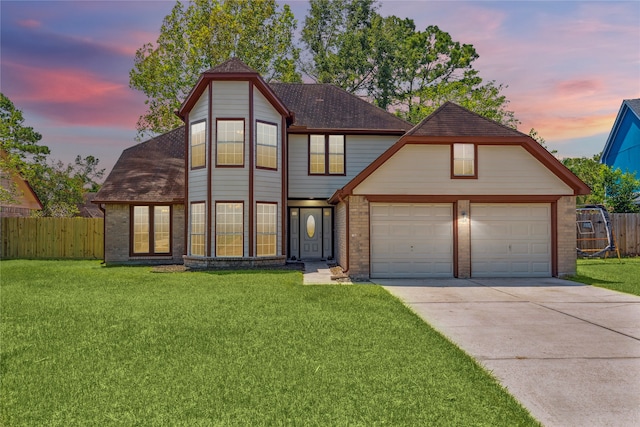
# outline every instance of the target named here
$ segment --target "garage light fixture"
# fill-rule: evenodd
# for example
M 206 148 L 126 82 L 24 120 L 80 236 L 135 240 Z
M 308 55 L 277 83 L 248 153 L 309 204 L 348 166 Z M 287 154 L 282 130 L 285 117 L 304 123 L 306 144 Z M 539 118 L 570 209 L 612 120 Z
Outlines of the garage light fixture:
M 461 221 L 462 223 L 466 223 L 468 219 L 467 217 L 467 213 L 466 211 L 462 211 L 461 214 Z

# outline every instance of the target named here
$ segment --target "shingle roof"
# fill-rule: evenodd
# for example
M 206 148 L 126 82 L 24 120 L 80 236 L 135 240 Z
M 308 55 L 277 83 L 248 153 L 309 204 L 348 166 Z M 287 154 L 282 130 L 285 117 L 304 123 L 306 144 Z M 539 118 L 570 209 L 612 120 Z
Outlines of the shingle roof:
M 258 74 L 256 71 L 237 58 L 232 58 L 206 71 L 205 73 L 243 73 Z
M 184 198 L 184 172 L 185 128 L 183 126 L 169 132 L 124 150 L 102 187 L 94 199 L 94 203 L 115 202 L 182 202 Z
M 268 84 L 289 110 L 294 112 L 295 120 L 292 125 L 314 129 L 376 130 L 397 131 L 401 133 L 410 129 L 412 125 L 380 108 L 344 90 L 330 84 L 280 83 Z
M 635 114 L 639 117 L 640 117 L 640 98 L 636 99 L 630 99 L 624 100 L 624 101 Z
M 407 135 L 422 136 L 455 136 L 459 137 L 464 136 L 476 137 L 480 136 L 487 137 L 500 137 L 527 136 L 527 135 L 508 127 L 483 117 L 460 106 L 451 102 L 446 102 L 430 115 L 408 132 Z

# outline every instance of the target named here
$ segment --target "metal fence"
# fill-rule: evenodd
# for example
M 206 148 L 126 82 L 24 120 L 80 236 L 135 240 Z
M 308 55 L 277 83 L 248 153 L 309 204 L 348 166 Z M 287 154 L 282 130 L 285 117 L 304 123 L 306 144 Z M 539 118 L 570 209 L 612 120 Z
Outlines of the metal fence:
M 27 218 L 5 217 L 0 219 L 1 226 L 0 230 L 1 236 L 0 257 L 4 259 L 18 258 L 37 259 L 104 259 L 104 218 Z

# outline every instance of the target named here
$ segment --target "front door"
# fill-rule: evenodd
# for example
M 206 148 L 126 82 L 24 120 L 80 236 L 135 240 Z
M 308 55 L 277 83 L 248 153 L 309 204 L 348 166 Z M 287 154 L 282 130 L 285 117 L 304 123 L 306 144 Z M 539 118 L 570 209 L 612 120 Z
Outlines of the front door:
M 322 215 L 322 208 L 302 208 L 300 211 L 300 233 L 301 239 L 300 256 L 302 260 L 318 259 L 322 259 L 322 236 L 323 232 Z

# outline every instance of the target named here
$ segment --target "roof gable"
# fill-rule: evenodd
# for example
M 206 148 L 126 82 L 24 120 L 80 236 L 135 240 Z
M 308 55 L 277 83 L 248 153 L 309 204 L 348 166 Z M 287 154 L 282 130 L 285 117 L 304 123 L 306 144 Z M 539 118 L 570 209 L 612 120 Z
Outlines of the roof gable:
M 602 163 L 616 168 L 620 168 L 626 171 L 636 171 L 640 162 L 640 98 L 634 99 L 624 100 L 619 110 L 610 133 L 605 144 L 601 158 Z
M 446 102 L 407 133 L 407 135 L 422 136 L 453 136 L 457 137 L 464 136 L 501 137 L 526 136 L 526 135 L 514 129 L 488 119 L 451 102 Z
M 183 203 L 185 187 L 184 159 L 185 143 L 185 127 L 184 126 L 124 150 L 105 182 L 93 200 L 94 203 L 117 203 L 142 202 Z
M 521 146 L 572 189 L 575 195 L 591 193 L 589 187 L 543 147 L 529 136 L 500 124 L 484 118 L 453 103 L 447 102 L 402 137 L 393 145 L 342 188 L 336 191 L 330 199 L 331 203 L 337 203 L 341 198 L 352 194 L 355 188 L 393 156 L 403 147 L 408 144 L 450 144 L 456 142 L 463 142 L 490 145 L 517 145 Z M 487 133 L 481 133 L 476 129 L 482 129 Z
M 297 132 L 339 130 L 364 133 L 366 132 L 403 134 L 411 128 L 411 124 L 388 112 L 332 84 L 280 83 L 271 83 L 269 85 L 277 95 L 295 115 L 295 119 L 289 132 Z

